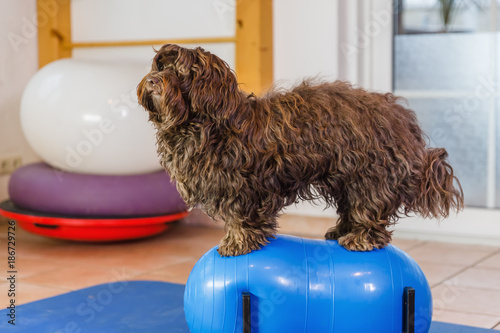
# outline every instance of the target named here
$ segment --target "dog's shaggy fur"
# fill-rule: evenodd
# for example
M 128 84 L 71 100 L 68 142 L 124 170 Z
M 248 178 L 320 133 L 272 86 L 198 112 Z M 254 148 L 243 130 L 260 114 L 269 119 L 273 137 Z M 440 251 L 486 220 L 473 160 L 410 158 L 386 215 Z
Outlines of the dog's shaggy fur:
M 447 152 L 441 148 L 427 148 L 413 111 L 403 106 L 400 99 L 391 94 L 369 92 L 342 81 L 315 83 L 307 80 L 289 91 L 271 91 L 261 98 L 240 91 L 235 75 L 224 61 L 201 48 L 189 49 L 167 44 L 162 47 L 154 58 L 151 71 L 138 85 L 139 102 L 149 111 L 149 115 L 157 130 L 157 144 L 162 164 L 176 182 L 178 190 L 188 205 L 194 206 L 200 204 L 209 215 L 225 222 L 226 234 L 219 247 L 219 253 L 224 256 L 241 255 L 260 248 L 276 233 L 278 214 L 283 208 L 301 199 L 310 200 L 323 198 L 328 206 L 335 206 L 340 217 L 337 224 L 326 233 L 326 239 L 337 239 L 341 245 L 350 250 L 366 251 L 383 247 L 391 241 L 391 232 L 386 229 L 401 216 L 414 212 L 426 217 L 446 217 L 452 209 L 460 210 L 463 206 L 463 193 L 450 165 L 446 162 Z

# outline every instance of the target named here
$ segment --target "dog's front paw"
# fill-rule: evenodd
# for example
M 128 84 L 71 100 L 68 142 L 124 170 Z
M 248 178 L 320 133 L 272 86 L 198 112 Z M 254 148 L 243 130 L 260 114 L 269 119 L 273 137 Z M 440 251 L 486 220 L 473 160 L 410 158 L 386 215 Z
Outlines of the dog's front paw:
M 369 251 L 373 250 L 374 246 L 370 243 L 365 241 L 360 240 L 355 234 L 348 234 L 346 235 L 338 238 L 338 242 L 341 246 L 350 251 Z
M 258 250 L 269 243 L 268 237 L 275 237 L 272 235 L 267 237 L 265 234 L 257 233 L 252 234 L 251 236 L 245 233 L 234 235 L 229 234 L 224 237 L 219 246 L 218 251 L 219 254 L 224 257 L 233 256 L 237 256 L 247 254 L 253 251 Z
M 248 246 L 236 247 L 232 245 L 229 245 L 221 243 L 217 251 L 218 251 L 219 255 L 223 257 L 237 256 L 247 254 L 254 250 L 256 250 L 260 249 L 260 246 Z
M 223 240 L 220 245 L 218 249 L 218 253 L 223 257 L 233 256 L 237 256 L 247 254 L 253 251 L 258 250 L 263 246 L 264 246 L 268 243 L 267 239 L 263 245 L 257 242 L 232 242 Z

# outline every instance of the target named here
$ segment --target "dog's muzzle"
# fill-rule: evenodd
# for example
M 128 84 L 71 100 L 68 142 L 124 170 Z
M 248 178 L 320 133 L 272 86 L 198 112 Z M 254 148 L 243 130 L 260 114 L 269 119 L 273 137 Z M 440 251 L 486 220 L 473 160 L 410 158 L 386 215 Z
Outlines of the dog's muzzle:
M 162 93 L 162 79 L 155 74 L 150 74 L 146 79 L 146 88 L 149 92 L 150 93 L 154 95 L 161 95 Z
M 154 76 L 149 76 L 147 79 L 148 84 L 153 85 L 158 85 L 161 81 L 160 79 Z

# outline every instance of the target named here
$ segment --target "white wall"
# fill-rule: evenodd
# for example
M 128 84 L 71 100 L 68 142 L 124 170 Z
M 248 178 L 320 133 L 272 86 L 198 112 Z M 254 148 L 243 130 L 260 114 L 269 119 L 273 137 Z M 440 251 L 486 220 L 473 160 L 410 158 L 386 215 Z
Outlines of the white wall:
M 81 0 L 72 2 L 71 12 L 72 26 L 72 38 L 74 42 L 101 41 L 162 40 L 188 38 L 215 37 L 229 37 L 234 36 L 235 28 L 235 0 L 216 0 L 212 1 L 200 0 L 179 1 L 175 0 L 150 0 L 146 1 L 132 0 Z M 98 59 L 118 61 L 123 60 L 135 60 L 144 63 L 145 67 L 149 67 L 151 60 L 155 54 L 151 46 L 137 46 L 135 47 L 89 48 L 78 48 L 73 51 L 73 58 Z M 233 42 L 215 44 L 199 45 L 223 58 L 230 66 L 234 67 L 235 50 Z
M 297 0 L 274 0 L 273 6 L 274 22 L 273 20 L 274 44 L 274 77 L 278 84 L 288 85 L 292 83 L 299 82 L 305 77 L 318 77 L 333 80 L 338 77 L 338 23 L 337 19 L 338 11 L 338 1 L 312 0 L 307 1 Z
M 37 69 L 38 64 L 37 45 L 37 36 L 35 24 L 36 20 L 36 0 L 0 0 L 0 37 L 0 154 L 0 158 L 17 155 L 21 155 L 24 163 L 28 163 L 39 159 L 28 145 L 21 131 L 19 116 L 20 101 L 24 87 Z M 7 199 L 7 190 L 8 176 L 2 176 L 0 180 L 0 200 Z

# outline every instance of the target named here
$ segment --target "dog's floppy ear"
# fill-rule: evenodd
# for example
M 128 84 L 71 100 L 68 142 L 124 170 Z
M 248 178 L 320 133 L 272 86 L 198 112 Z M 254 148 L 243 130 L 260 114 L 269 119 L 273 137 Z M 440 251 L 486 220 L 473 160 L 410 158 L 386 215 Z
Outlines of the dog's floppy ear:
M 189 75 L 194 64 L 196 60 L 196 58 L 194 54 L 194 50 L 186 49 L 174 44 L 166 44 L 160 48 L 157 52 L 157 54 L 153 62 L 153 69 L 160 71 L 171 69 L 180 77 L 184 77 Z
M 186 69 L 191 65 L 179 62 L 179 59 L 187 57 L 180 57 L 180 54 L 183 49 L 176 45 L 170 44 L 166 44 L 159 50 L 153 60 L 152 71 L 160 74 L 162 89 L 162 103 L 166 108 L 161 116 L 165 118 L 162 122 L 171 126 L 178 125 L 188 120 L 189 112 L 189 104 L 183 91 L 183 78 L 190 71 Z M 161 112 L 164 110 L 158 110 Z
M 189 49 L 171 44 L 166 44 L 158 51 L 153 63 L 153 69 L 163 73 L 165 96 L 168 104 L 172 104 L 177 113 L 182 109 L 182 114 L 175 115 L 179 120 L 187 120 L 190 111 L 208 116 L 214 120 L 226 120 L 235 115 L 238 107 L 241 103 L 242 98 L 235 75 L 227 64 L 223 60 L 199 47 L 195 49 Z
M 169 125 L 174 126 L 179 125 L 188 120 L 189 112 L 189 106 L 182 93 L 181 86 L 182 84 L 175 72 L 170 70 L 166 70 L 162 78 L 163 80 L 163 94 L 162 96 L 169 111 L 166 117 L 165 122 L 169 122 Z
M 214 120 L 226 120 L 232 117 L 236 113 L 238 108 L 242 101 L 242 97 L 239 90 L 236 77 L 225 61 L 201 48 L 195 48 L 192 52 L 188 60 L 183 62 L 189 65 L 192 60 L 191 56 L 195 56 L 195 63 L 191 66 L 192 74 L 189 90 L 189 99 L 191 108 L 198 112 L 202 112 L 206 114 Z

